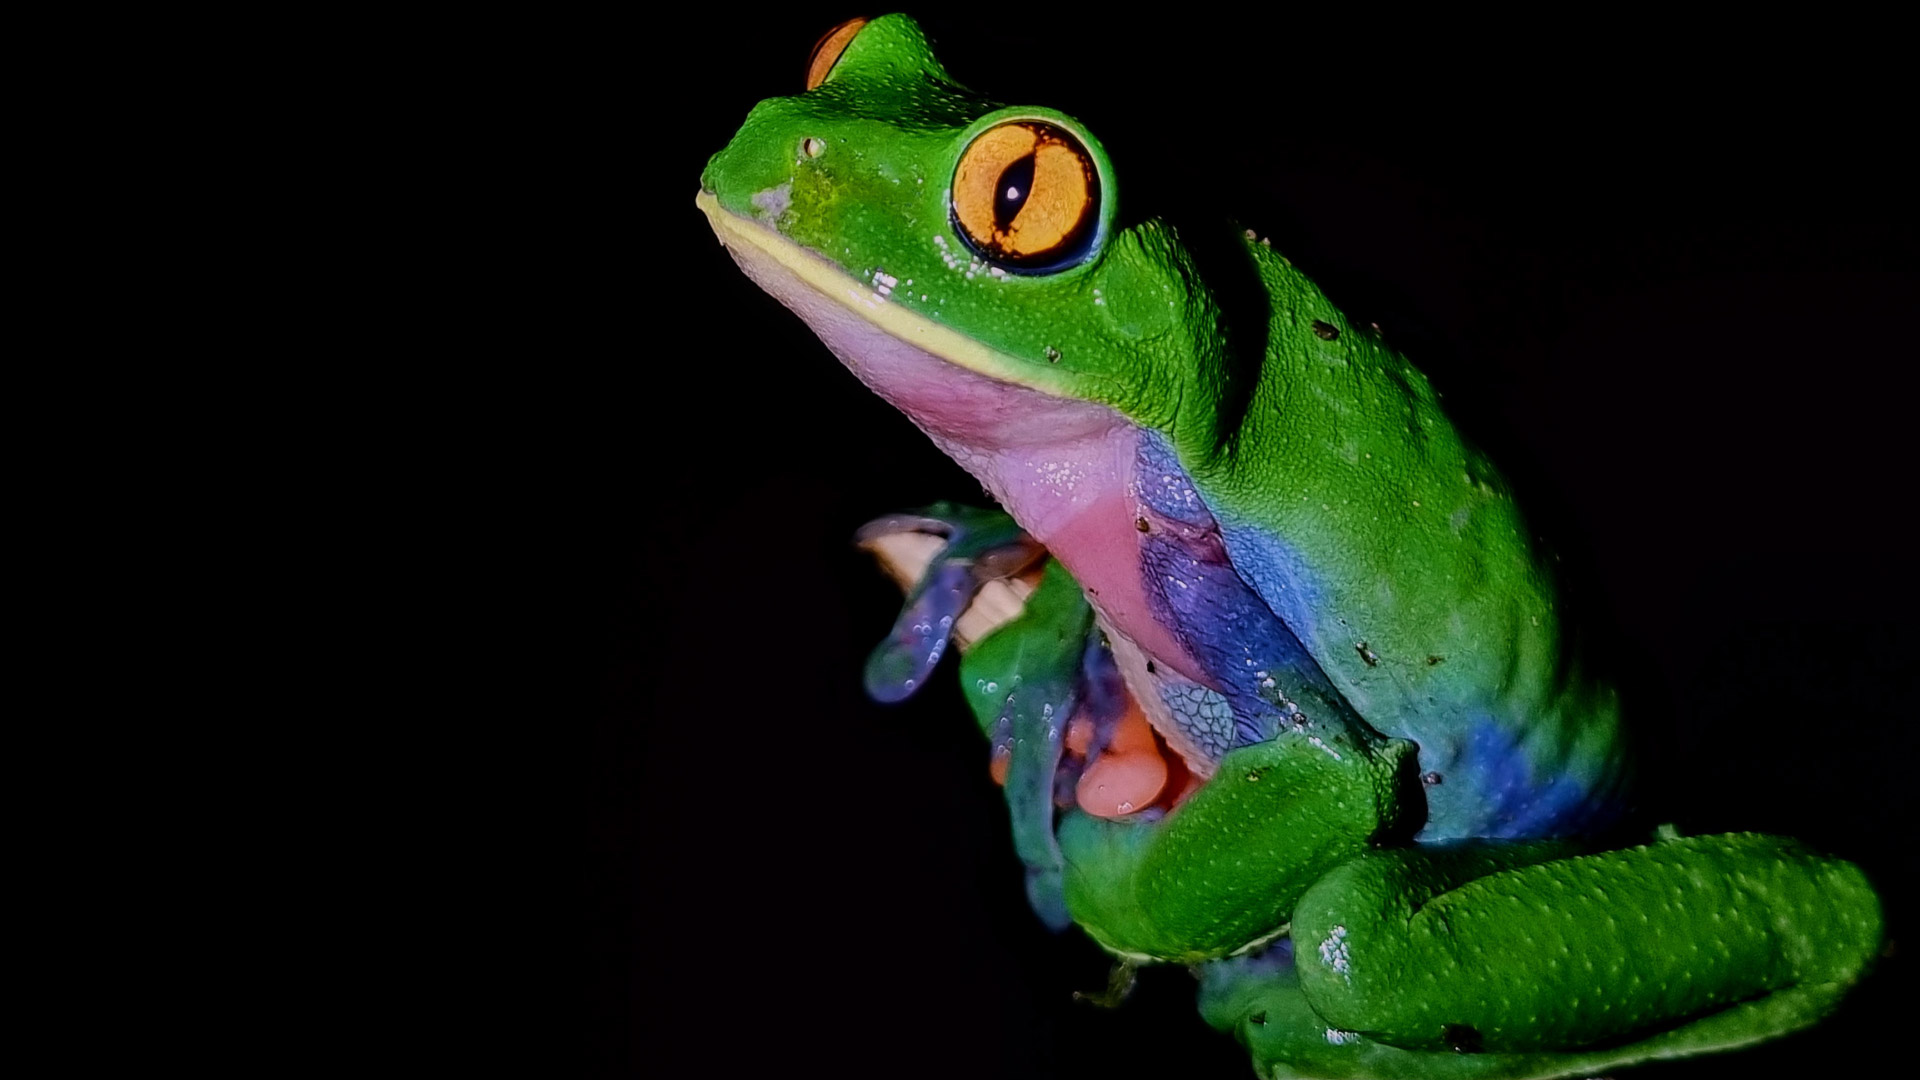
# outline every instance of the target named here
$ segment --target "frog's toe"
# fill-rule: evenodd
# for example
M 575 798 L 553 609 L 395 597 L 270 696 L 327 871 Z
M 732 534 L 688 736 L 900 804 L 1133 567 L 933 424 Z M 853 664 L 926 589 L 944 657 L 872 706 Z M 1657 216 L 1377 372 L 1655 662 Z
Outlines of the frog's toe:
M 884 570 L 906 590 L 906 600 L 890 634 L 870 655 L 864 675 L 864 687 L 873 699 L 888 703 L 904 700 L 926 681 L 952 640 L 966 644 L 1019 612 L 1020 595 L 985 597 L 991 586 L 1035 566 L 1045 551 L 1003 513 L 941 503 L 920 512 L 892 515 L 872 521 L 858 532 L 857 543 L 877 556 Z

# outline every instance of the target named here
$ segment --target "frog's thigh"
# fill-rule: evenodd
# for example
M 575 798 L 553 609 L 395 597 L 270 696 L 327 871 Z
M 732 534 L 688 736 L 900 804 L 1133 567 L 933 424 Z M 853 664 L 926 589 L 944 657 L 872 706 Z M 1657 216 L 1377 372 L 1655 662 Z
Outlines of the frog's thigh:
M 1806 1025 L 1832 1009 L 1846 989 L 1831 983 L 1781 992 L 1638 1041 L 1591 1051 L 1550 1051 L 1506 1053 L 1403 1049 L 1327 1023 L 1311 1006 L 1290 965 L 1261 958 L 1215 962 L 1203 968 L 1200 1006 L 1204 1018 L 1215 1028 L 1234 1034 L 1250 1054 L 1256 1074 L 1269 1080 L 1548 1080 L 1563 1077 L 1590 1077 L 1649 1059 L 1680 1057 L 1753 1043 L 1755 1030 L 1772 1035 Z
M 1715 1046 L 1740 1045 L 1812 1023 L 1827 1011 L 1878 950 L 1881 932 L 1879 905 L 1858 868 L 1775 837 L 1744 834 L 1668 841 L 1624 851 L 1540 861 L 1546 848 L 1522 845 L 1519 858 L 1505 858 L 1502 846 L 1369 853 L 1334 870 L 1302 896 L 1292 928 L 1300 985 L 1315 1011 L 1331 1028 L 1359 1032 L 1390 1045 L 1418 1050 L 1528 1054 L 1670 1034 L 1704 1024 Z M 1646 1050 L 1641 1056 L 1690 1053 L 1707 1047 L 1686 1045 Z

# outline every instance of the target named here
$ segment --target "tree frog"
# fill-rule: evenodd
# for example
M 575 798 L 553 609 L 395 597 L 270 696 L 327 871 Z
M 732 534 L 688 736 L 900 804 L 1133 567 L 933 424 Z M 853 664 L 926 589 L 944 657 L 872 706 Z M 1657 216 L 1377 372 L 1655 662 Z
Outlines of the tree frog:
M 1497 468 L 1457 433 L 1426 378 L 1367 325 L 1350 322 L 1293 264 L 1254 233 L 1179 231 L 1163 218 L 1122 213 L 1118 170 L 1091 129 L 1054 108 L 1000 105 L 954 82 L 908 17 L 844 23 L 815 47 L 804 93 L 762 102 L 703 173 L 698 203 L 743 271 L 805 320 L 846 366 L 978 478 L 1009 516 L 943 507 L 878 523 L 873 536 L 932 536 L 938 548 L 867 675 L 876 696 L 899 697 L 923 685 L 983 588 L 1017 581 L 1025 606 L 972 644 L 960 672 L 1006 794 L 1034 911 L 1051 926 L 1077 925 L 1124 964 L 1175 963 L 1196 967 L 1206 1021 L 1240 1039 L 1263 1077 L 1557 1077 L 1744 1045 L 1817 1023 L 1862 976 L 1881 947 L 1880 901 L 1858 868 L 1774 836 L 1656 837 L 1620 850 L 1585 843 L 1618 815 L 1629 778 L 1616 693 L 1571 646 L 1557 583 Z

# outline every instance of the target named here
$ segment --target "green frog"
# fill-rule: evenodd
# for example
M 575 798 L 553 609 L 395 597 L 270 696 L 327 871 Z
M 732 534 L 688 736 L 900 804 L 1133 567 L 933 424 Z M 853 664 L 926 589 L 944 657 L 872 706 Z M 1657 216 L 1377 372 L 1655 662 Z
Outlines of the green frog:
M 1120 216 L 1117 172 L 1094 132 L 1060 110 L 997 104 L 954 82 L 908 17 L 844 23 L 816 46 L 803 94 L 764 101 L 704 171 L 698 203 L 744 272 L 806 321 L 843 363 L 981 481 L 1005 514 L 941 507 L 876 523 L 869 537 L 932 536 L 939 550 L 910 584 L 906 609 L 867 671 L 870 692 L 894 700 L 923 686 L 984 588 L 1019 582 L 1024 604 L 966 651 L 961 679 L 1006 790 L 1032 907 L 1050 926 L 1078 925 L 1123 964 L 1182 963 L 1200 970 L 1202 1015 L 1246 1045 L 1261 1076 L 1549 1078 L 1744 1045 L 1817 1023 L 1862 976 L 1881 947 L 1880 902 L 1858 868 L 1774 836 L 1656 837 L 1637 848 L 1595 851 L 1585 840 L 1618 815 L 1628 778 L 1617 694 L 1569 644 L 1557 583 L 1497 468 L 1455 430 L 1427 379 L 1369 326 L 1353 324 L 1286 258 L 1257 236 L 1186 237 L 1161 218 Z

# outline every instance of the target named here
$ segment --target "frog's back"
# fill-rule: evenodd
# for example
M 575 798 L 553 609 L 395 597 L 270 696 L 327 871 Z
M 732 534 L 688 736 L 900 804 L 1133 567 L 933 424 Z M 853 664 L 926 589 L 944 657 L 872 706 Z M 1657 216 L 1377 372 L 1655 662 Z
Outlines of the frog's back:
M 1578 831 L 1611 814 L 1625 779 L 1617 695 L 1570 654 L 1556 583 L 1497 469 L 1466 442 L 1441 410 L 1429 380 L 1367 327 L 1353 326 L 1287 259 L 1248 239 L 1271 305 L 1265 359 L 1235 439 L 1209 460 L 1188 464 L 1212 508 L 1236 570 L 1302 642 L 1354 709 L 1376 729 L 1420 743 L 1431 809 L 1428 837 L 1551 835 Z

